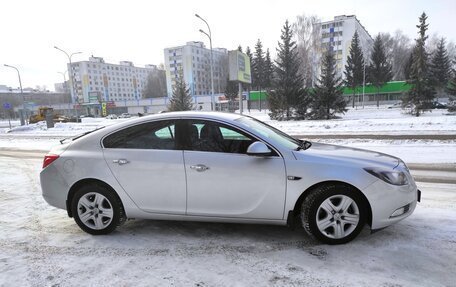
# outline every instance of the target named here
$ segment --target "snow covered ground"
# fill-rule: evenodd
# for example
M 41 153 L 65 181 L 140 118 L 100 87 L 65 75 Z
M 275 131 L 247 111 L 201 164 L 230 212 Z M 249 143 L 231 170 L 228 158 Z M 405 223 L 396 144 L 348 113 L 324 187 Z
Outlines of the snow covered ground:
M 134 220 L 128 222 L 111 235 L 95 237 L 82 232 L 64 211 L 51 207 L 42 199 L 38 176 L 42 162 L 42 155 L 26 150 L 46 152 L 62 138 L 124 120 L 86 119 L 81 123 L 56 124 L 55 129 L 46 129 L 43 124 L 20 127 L 18 122 L 13 122 L 14 129 L 9 132 L 8 121 L 0 122 L 0 248 L 0 286 L 224 286 L 454 286 L 456 279 L 456 185 L 418 182 L 418 186 L 422 191 L 422 201 L 411 217 L 372 235 L 367 227 L 355 241 L 341 246 L 326 246 L 312 240 L 303 231 L 292 231 L 284 227 L 270 226 Z M 293 135 L 346 134 L 431 134 L 456 135 L 456 116 L 434 111 L 419 118 L 403 115 L 399 109 L 385 109 L 367 108 L 363 110 L 350 110 L 342 119 L 327 121 L 299 121 L 283 122 L 271 121 L 264 112 L 255 111 L 250 114 Z M 399 156 L 409 163 L 445 165 L 454 168 L 456 163 L 456 140 L 377 140 L 349 138 L 345 139 L 317 139 L 318 141 L 376 150 Z M 429 171 L 423 170 L 421 176 L 431 176 Z
M 370 107 L 363 109 L 349 109 L 348 112 L 339 119 L 331 120 L 279 121 L 270 120 L 266 110 L 261 111 L 253 110 L 251 112 L 245 111 L 244 114 L 252 116 L 280 129 L 285 132 L 292 135 L 345 134 L 440 134 L 452 134 L 456 135 L 456 114 L 450 114 L 445 110 L 435 110 L 423 114 L 419 117 L 415 117 L 408 114 L 404 114 L 403 110 L 397 108 L 389 109 L 385 106 L 380 107 L 382 108 Z M 0 134 L 8 133 L 17 135 L 64 136 L 68 136 L 94 129 L 100 126 L 104 126 L 123 121 L 127 119 L 82 118 L 82 123 L 56 123 L 55 127 L 51 129 L 46 129 L 44 122 L 23 127 L 20 127 L 17 121 L 13 122 L 14 129 L 9 130 L 7 121 L 0 121 Z
M 245 114 L 253 116 L 285 132 L 305 139 L 305 135 L 355 135 L 359 134 L 368 135 L 415 135 L 452 135 L 454 139 L 446 140 L 434 140 L 410 139 L 406 140 L 356 139 L 320 139 L 313 137 L 311 141 L 316 141 L 374 150 L 398 156 L 408 163 L 437 163 L 456 164 L 456 115 L 447 115 L 447 110 L 435 110 L 428 112 L 417 118 L 403 113 L 401 109 L 388 109 L 384 106 L 379 109 L 375 107 L 367 107 L 363 109 L 350 109 L 341 119 L 312 121 L 295 121 L 281 122 L 270 120 L 267 111 L 261 111 L 256 110 Z M 82 123 L 56 123 L 55 127 L 48 130 L 43 122 L 27 126 L 20 127 L 18 122 L 13 122 L 14 128 L 9 130 L 7 121 L 0 122 L 0 148 L 30 149 L 47 151 L 53 146 L 59 144 L 58 140 L 92 130 L 101 126 L 110 125 L 128 119 L 118 119 L 114 120 L 99 118 L 84 118 Z
M 38 174 L 41 167 L 41 159 L 8 157 L 0 156 L 0 168 L 2 175 L 0 186 L 0 286 L 241 286 L 454 286 L 456 259 L 456 185 L 417 183 L 423 192 L 422 201 L 412 216 L 397 224 L 373 234 L 366 228 L 357 239 L 348 244 L 340 246 L 322 245 L 312 240 L 301 231 L 292 231 L 285 227 L 271 226 L 134 220 L 127 223 L 109 236 L 91 236 L 81 231 L 65 211 L 50 207 L 41 197 Z

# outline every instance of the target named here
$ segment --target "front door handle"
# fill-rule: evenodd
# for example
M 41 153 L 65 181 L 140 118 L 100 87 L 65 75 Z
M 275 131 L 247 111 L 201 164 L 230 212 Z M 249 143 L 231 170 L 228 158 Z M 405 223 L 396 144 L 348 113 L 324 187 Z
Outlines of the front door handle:
M 116 164 L 123 165 L 129 163 L 129 161 L 125 159 L 117 159 L 112 161 L 114 162 L 112 163 L 118 163 Z
M 190 168 L 195 170 L 199 172 L 201 172 L 205 171 L 209 169 L 210 168 L 206 166 L 201 164 L 197 164 L 199 165 L 194 165 L 190 166 Z

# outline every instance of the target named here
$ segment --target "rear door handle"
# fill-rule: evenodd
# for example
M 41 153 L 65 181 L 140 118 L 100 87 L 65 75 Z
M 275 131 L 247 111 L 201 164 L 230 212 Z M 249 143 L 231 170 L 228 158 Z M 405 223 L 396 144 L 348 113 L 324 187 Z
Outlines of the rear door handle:
M 125 159 L 116 159 L 112 161 L 114 162 L 112 163 L 118 163 L 116 164 L 123 165 L 129 163 L 129 161 Z
M 206 166 L 201 164 L 197 164 L 199 165 L 191 165 L 190 168 L 195 170 L 199 172 L 201 172 L 205 171 L 209 169 L 210 168 Z

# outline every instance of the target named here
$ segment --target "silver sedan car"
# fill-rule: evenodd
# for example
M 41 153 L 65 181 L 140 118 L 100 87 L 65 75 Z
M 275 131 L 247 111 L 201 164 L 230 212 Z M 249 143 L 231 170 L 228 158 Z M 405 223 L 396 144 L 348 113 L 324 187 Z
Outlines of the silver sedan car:
M 330 244 L 346 243 L 356 237 L 367 223 L 373 231 L 403 220 L 413 212 L 420 197 L 420 193 L 406 165 L 398 158 L 377 152 L 298 140 L 256 119 L 237 114 L 201 112 L 178 112 L 142 117 L 106 127 L 71 139 L 52 149 L 44 158 L 43 169 L 40 175 L 43 197 L 50 205 L 67 210 L 69 216 L 86 232 L 97 235 L 110 233 L 129 218 L 272 224 L 295 226 L 301 226 L 318 240 Z

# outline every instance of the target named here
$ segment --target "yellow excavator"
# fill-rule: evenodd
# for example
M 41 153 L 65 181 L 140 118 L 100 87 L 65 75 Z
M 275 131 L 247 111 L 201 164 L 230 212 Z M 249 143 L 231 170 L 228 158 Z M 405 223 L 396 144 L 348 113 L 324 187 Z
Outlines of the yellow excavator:
M 48 112 L 53 113 L 53 117 L 54 121 L 59 122 L 67 122 L 69 118 L 59 114 L 54 114 L 53 112 L 53 108 L 49 107 L 39 107 L 38 110 L 38 114 L 30 116 L 29 121 L 29 123 L 36 123 L 40 121 L 44 121 L 46 119 L 46 115 Z

